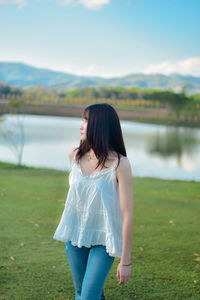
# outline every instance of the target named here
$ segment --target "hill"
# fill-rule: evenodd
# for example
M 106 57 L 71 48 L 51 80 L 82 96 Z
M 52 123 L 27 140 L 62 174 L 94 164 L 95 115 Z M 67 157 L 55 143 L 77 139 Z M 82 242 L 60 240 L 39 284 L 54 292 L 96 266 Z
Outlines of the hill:
M 79 76 L 62 72 L 58 72 L 47 69 L 38 68 L 22 63 L 0 62 L 0 81 L 12 85 L 17 85 L 24 88 L 36 85 L 40 85 L 55 88 L 61 88 L 66 90 L 88 86 L 92 87 L 107 86 L 118 86 L 129 87 L 133 86 L 141 88 L 160 88 L 164 90 L 169 89 L 179 92 L 185 86 L 187 86 L 187 93 L 193 94 L 196 93 L 200 93 L 200 77 L 189 76 L 185 76 L 178 74 L 172 74 L 168 76 L 161 74 L 150 74 L 148 75 L 140 73 L 136 74 L 130 74 L 126 76 L 109 78 L 86 76 Z

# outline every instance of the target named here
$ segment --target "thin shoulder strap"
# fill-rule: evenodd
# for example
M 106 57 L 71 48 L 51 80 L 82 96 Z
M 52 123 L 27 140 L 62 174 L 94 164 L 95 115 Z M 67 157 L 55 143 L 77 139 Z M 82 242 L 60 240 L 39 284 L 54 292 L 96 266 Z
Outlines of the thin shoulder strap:
M 121 156 L 120 158 L 120 162 L 122 159 L 129 159 L 125 156 Z
M 120 159 L 120 161 L 124 159 L 129 159 L 125 156 L 121 156 Z M 118 164 L 118 159 L 114 166 L 116 168 Z
M 74 157 L 73 155 L 74 159 L 78 150 L 76 149 L 74 152 Z
M 75 150 L 74 153 L 72 160 L 72 165 L 75 161 L 76 163 L 76 158 L 75 160 L 76 154 L 78 150 Z

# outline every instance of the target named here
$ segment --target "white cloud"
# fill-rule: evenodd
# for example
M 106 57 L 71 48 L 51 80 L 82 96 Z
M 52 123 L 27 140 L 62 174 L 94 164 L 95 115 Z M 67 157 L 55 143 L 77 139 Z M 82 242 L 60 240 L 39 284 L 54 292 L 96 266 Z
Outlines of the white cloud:
M 187 75 L 200 76 L 200 57 L 196 57 L 192 58 L 189 58 L 185 60 L 173 62 L 169 61 L 166 61 L 156 65 L 150 65 L 144 72 L 144 73 L 149 74 L 155 73 L 159 73 L 167 75 L 174 73 L 178 73 L 183 75 Z
M 100 65 L 97 65 L 91 64 L 89 65 L 84 67 L 84 69 L 77 68 L 71 67 L 72 68 L 68 67 L 62 69 L 63 72 L 71 73 L 82 76 L 96 76 L 105 77 L 109 78 L 115 76 L 112 74 L 106 73 L 105 70 L 104 66 Z
M 71 0 L 59 0 L 61 1 L 56 1 L 58 4 L 62 5 L 66 5 L 73 4 L 71 3 L 75 1 Z
M 57 3 L 61 5 L 80 4 L 87 8 L 87 9 L 94 10 L 98 10 L 102 8 L 102 7 L 110 2 L 110 0 L 55 0 Z M 19 8 L 23 8 L 27 3 L 27 0 L 0 0 L 0 5 L 3 4 L 16 4 Z
M 0 5 L 3 4 L 16 4 L 19 8 L 23 8 L 26 4 L 26 0 L 0 0 Z
M 86 8 L 91 9 L 97 10 L 102 8 L 102 6 L 109 3 L 111 1 L 109 0 L 78 0 L 78 4 L 79 3 L 85 6 Z
M 102 6 L 109 3 L 111 1 L 109 0 L 62 0 L 57 3 L 59 3 L 63 5 L 76 4 L 74 3 L 80 4 L 84 6 L 88 9 L 94 10 L 98 10 L 102 8 Z

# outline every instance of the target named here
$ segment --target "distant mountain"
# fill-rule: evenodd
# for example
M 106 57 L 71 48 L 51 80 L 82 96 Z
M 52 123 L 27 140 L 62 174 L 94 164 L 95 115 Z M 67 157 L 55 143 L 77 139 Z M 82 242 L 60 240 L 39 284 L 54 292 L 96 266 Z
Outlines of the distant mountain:
M 49 87 L 66 89 L 66 90 L 88 86 L 92 87 L 107 86 L 116 86 L 131 87 L 131 86 L 143 88 L 151 88 L 172 89 L 177 92 L 181 91 L 183 86 L 187 85 L 187 93 L 193 94 L 196 93 L 200 93 L 200 77 L 186 76 L 181 75 L 177 74 L 173 74 L 168 76 L 161 74 L 154 74 L 146 75 L 141 73 L 135 74 L 131 74 L 126 76 L 120 77 L 109 78 L 85 76 L 79 76 L 71 74 L 33 67 L 29 65 L 21 63 L 12 63 L 0 62 L 0 82 L 4 82 L 13 85 L 17 85 L 24 88 L 32 86 L 39 85 Z

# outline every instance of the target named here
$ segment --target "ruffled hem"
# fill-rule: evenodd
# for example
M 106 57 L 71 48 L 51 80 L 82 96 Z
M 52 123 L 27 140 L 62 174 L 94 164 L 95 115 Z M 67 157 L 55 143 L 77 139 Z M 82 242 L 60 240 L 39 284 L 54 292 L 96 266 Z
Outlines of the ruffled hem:
M 122 240 L 118 239 L 114 239 L 114 237 L 110 234 L 104 231 L 96 231 L 92 230 L 82 231 L 76 227 L 74 226 L 70 231 L 69 227 L 62 228 L 62 232 L 58 229 L 55 233 L 53 237 L 56 240 L 64 242 L 71 241 L 72 245 L 76 246 L 80 248 L 83 246 L 86 247 L 90 248 L 91 246 L 98 245 L 104 245 L 106 248 L 106 252 L 111 256 L 121 258 L 122 246 Z

